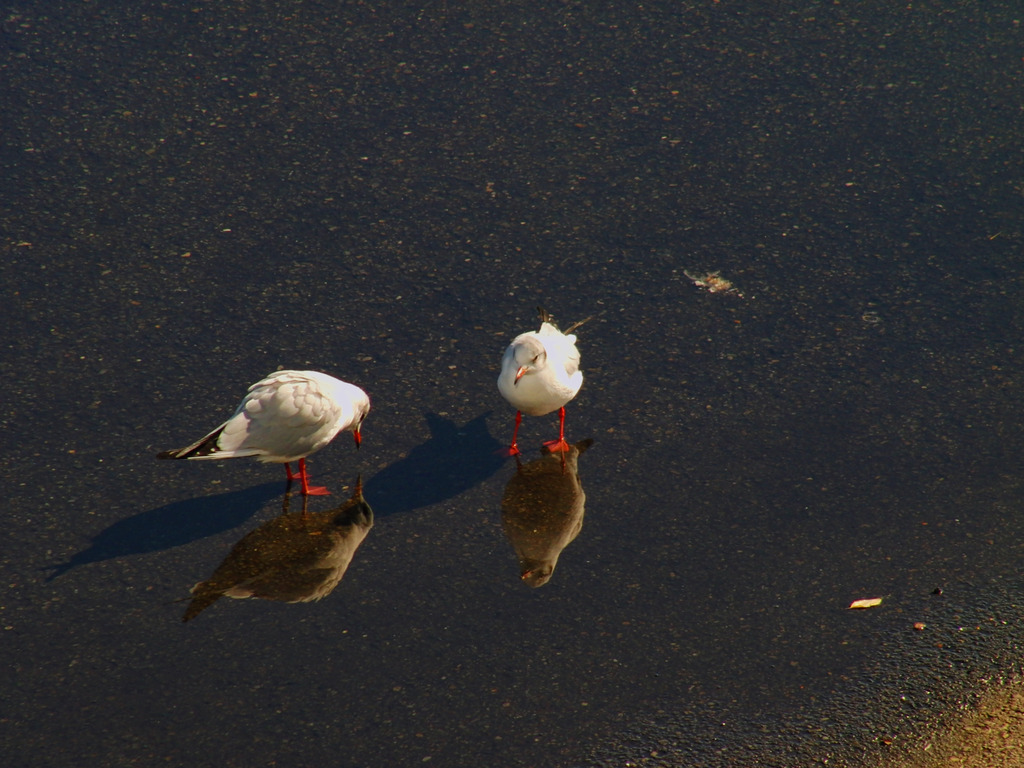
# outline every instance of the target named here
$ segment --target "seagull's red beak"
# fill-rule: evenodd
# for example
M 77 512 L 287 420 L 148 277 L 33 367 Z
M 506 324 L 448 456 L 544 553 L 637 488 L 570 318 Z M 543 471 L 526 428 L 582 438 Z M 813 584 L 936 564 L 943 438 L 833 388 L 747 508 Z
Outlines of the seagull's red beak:
M 361 446 L 361 432 L 358 426 L 354 431 L 354 436 L 355 444 L 357 449 Z
M 524 366 L 519 368 L 515 376 L 514 385 L 516 385 L 520 379 L 527 371 L 527 367 Z

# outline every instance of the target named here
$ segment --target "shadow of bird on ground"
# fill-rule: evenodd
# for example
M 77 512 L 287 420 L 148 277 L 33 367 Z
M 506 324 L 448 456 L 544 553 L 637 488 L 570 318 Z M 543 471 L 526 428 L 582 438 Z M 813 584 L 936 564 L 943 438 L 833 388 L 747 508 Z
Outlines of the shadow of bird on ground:
M 42 570 L 53 570 L 46 580 L 51 581 L 79 566 L 127 556 L 164 550 L 196 541 L 236 527 L 247 520 L 268 501 L 280 493 L 281 482 L 263 484 L 247 489 L 174 502 L 115 522 L 92 538 L 89 546 L 71 557 L 67 563 L 47 566 Z
M 506 459 L 498 454 L 503 445 L 488 432 L 486 424 L 487 411 L 460 427 L 450 420 L 432 413 L 424 415 L 432 434 L 428 440 L 410 451 L 407 456 L 393 463 L 376 474 L 366 483 L 366 495 L 371 498 L 378 516 L 409 511 L 453 498 L 480 483 L 498 471 Z

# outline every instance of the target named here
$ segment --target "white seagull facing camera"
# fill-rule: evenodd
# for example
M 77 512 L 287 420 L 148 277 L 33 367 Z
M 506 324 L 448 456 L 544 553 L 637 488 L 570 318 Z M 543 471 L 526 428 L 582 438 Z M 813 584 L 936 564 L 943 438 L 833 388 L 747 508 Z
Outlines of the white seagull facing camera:
M 281 370 L 252 385 L 233 415 L 213 431 L 186 447 L 157 454 L 160 459 L 183 459 L 214 460 L 252 456 L 265 463 L 284 463 L 288 480 L 300 480 L 303 495 L 327 495 L 326 487 L 309 487 L 304 458 L 329 444 L 340 431 L 353 431 L 357 449 L 361 441 L 360 427 L 370 408 L 369 397 L 358 387 L 320 372 Z M 293 474 L 289 463 L 298 459 L 298 472 Z
M 540 330 L 520 334 L 511 343 L 504 353 L 501 372 L 497 382 L 500 393 L 517 410 L 514 431 L 508 455 L 518 455 L 517 436 L 523 413 L 533 416 L 545 415 L 559 409 L 560 425 L 559 439 L 543 443 L 553 452 L 568 451 L 569 447 L 564 438 L 565 404 L 572 400 L 581 388 L 583 377 L 579 369 L 580 355 L 576 345 L 576 337 L 570 333 L 589 319 L 574 323 L 564 334 L 554 326 L 548 313 L 542 308 L 538 308 L 541 321 Z

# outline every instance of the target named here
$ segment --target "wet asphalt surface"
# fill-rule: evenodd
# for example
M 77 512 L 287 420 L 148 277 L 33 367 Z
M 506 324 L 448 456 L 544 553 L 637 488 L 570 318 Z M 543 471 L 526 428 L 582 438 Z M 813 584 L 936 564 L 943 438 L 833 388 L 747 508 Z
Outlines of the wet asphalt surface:
M 45 3 L 9 10 L 0 28 L 3 383 L 0 470 L 6 486 L 0 749 L 9 765 L 372 766 L 878 765 L 915 751 L 986 686 L 1020 671 L 1021 459 L 1022 207 L 1019 12 L 1011 3 L 804 3 L 766 13 L 727 1 L 630 5 L 486 3 L 117 4 Z M 309 502 L 317 515 L 344 503 L 358 474 L 375 521 L 337 588 L 317 604 L 222 599 L 182 624 L 190 586 L 209 577 L 243 536 L 283 513 L 283 472 L 254 462 L 158 463 L 155 453 L 191 441 L 229 415 L 247 385 L 279 367 L 323 370 L 366 388 L 374 403 L 358 453 L 344 436 L 309 460 L 314 479 L 335 493 Z M 503 346 L 534 325 L 541 304 L 563 325 L 593 315 L 578 332 L 585 386 L 568 410 L 569 441 L 594 440 L 577 464 L 586 509 L 548 584 L 525 585 L 501 510 L 516 464 L 499 456 L 514 417 L 494 386 Z M 519 442 L 529 463 L 558 426 L 554 416 L 525 419 Z M 711 292 L 692 281 L 716 270 L 735 290 Z M 846 610 L 860 597 L 883 597 L 877 609 Z

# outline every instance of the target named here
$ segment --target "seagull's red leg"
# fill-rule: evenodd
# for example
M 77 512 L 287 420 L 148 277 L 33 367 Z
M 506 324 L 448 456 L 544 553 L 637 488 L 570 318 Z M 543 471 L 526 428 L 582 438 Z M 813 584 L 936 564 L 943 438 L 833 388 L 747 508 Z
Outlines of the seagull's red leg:
M 312 487 L 308 485 L 308 476 L 304 458 L 300 458 L 298 462 L 299 470 L 298 476 L 301 482 L 303 496 L 318 495 L 329 495 L 327 488 L 322 486 Z
M 559 409 L 560 427 L 560 435 L 558 441 L 549 441 L 544 443 L 550 452 L 568 452 L 570 449 L 564 438 L 565 407 L 564 406 Z
M 517 410 L 514 430 L 511 443 L 505 454 L 507 456 L 516 456 L 520 454 L 520 451 L 517 445 L 517 435 L 522 419 L 521 412 Z

